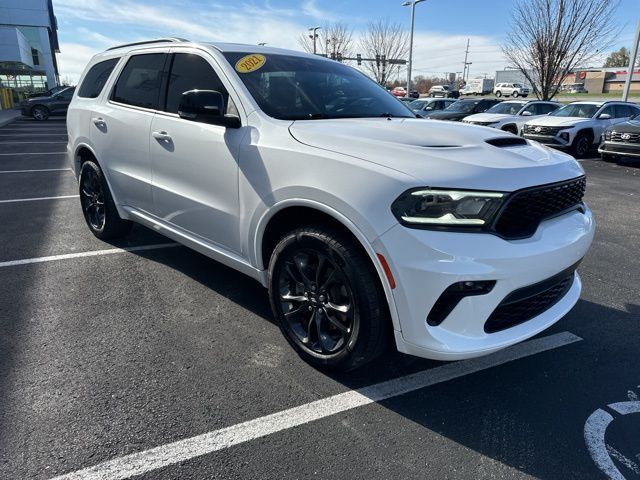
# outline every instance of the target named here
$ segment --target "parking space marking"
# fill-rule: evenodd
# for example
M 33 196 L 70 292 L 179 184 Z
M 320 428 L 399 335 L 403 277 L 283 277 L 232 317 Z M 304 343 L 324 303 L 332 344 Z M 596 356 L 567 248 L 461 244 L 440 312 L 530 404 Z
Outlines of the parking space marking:
M 46 142 L 48 141 L 40 142 L 28 142 L 18 141 L 14 142 L 10 141 L 0 141 L 0 145 L 5 144 L 5 145 L 16 144 L 66 144 L 69 142 L 63 141 L 54 141 Z
M 488 356 L 447 364 L 356 390 L 349 391 L 228 427 L 163 445 L 144 451 L 113 459 L 97 465 L 56 477 L 51 480 L 122 480 L 211 453 L 350 410 L 366 405 L 399 396 L 430 386 L 451 380 L 543 352 L 578 342 L 581 338 L 569 332 L 563 332 L 557 334 L 528 341 L 508 348 Z
M 24 153 L 23 152 L 17 153 L 0 153 L 0 156 L 5 156 L 26 155 L 50 155 L 67 154 L 66 150 L 61 152 L 44 152 Z
M 0 137 L 27 137 L 48 136 L 68 136 L 67 133 L 20 133 L 6 134 L 0 133 Z
M 44 197 L 30 198 L 16 199 L 0 200 L 0 203 L 8 203 L 29 202 L 34 201 L 51 200 L 62 199 L 79 198 L 79 195 L 65 195 L 67 196 Z
M 72 171 L 72 169 L 70 168 L 54 168 L 50 169 L 41 169 L 19 170 L 0 170 L 0 174 L 19 173 L 27 173 L 44 172 L 65 171 Z
M 73 253 L 31 258 L 0 262 L 0 268 L 39 263 L 51 262 L 61 260 L 116 254 L 122 253 L 172 248 L 181 246 L 180 244 L 171 242 L 173 243 L 166 243 L 120 248 L 116 248 Z

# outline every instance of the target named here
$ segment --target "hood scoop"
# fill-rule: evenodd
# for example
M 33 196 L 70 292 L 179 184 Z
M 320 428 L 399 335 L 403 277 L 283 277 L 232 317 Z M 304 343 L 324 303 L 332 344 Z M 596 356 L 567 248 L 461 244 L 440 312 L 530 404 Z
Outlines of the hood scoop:
M 519 146 L 527 146 L 528 144 L 526 140 L 522 138 L 518 137 L 500 137 L 496 138 L 490 139 L 485 140 L 486 143 L 499 148 L 505 148 Z

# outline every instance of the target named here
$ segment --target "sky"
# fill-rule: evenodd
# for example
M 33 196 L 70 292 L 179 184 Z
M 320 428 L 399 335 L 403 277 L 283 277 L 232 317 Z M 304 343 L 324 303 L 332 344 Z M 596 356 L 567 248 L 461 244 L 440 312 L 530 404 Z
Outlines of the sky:
M 402 0 L 154 0 L 52 0 L 57 18 L 61 52 L 58 56 L 61 79 L 76 83 L 86 64 L 94 54 L 114 45 L 152 38 L 176 36 L 196 41 L 223 41 L 252 44 L 266 42 L 270 46 L 302 50 L 296 39 L 310 27 L 336 21 L 344 22 L 354 29 L 354 37 L 365 31 L 369 22 L 385 18 L 409 27 L 410 8 L 401 6 Z M 416 6 L 413 64 L 413 75 L 438 76 L 462 70 L 467 39 L 470 40 L 469 59 L 471 63 L 469 77 L 490 76 L 507 65 L 500 49 L 509 28 L 511 7 L 516 0 L 427 0 Z M 625 46 L 630 47 L 640 13 L 640 0 L 622 0 L 615 16 L 615 22 L 621 31 L 612 50 Z

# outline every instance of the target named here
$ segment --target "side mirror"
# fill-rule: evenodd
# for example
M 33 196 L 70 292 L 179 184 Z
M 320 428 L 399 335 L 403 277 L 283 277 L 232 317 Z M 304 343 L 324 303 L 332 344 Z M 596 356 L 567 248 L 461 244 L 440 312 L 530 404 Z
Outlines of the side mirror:
M 532 116 L 532 112 L 530 111 L 525 111 L 520 115 L 525 116 Z
M 605 120 L 610 119 L 612 118 L 610 114 L 604 113 L 603 113 L 598 116 L 598 119 Z
M 178 114 L 182 118 L 198 122 L 207 123 L 232 128 L 239 128 L 241 125 L 238 116 L 224 114 L 224 98 L 220 92 L 209 90 L 190 90 L 182 94 L 178 110 Z

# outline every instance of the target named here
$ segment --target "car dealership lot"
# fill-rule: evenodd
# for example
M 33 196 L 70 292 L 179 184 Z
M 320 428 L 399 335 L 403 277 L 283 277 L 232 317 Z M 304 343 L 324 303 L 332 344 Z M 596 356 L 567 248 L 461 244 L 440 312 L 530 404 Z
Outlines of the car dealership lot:
M 393 353 L 361 371 L 331 376 L 313 369 L 294 354 L 272 320 L 266 293 L 255 281 L 137 225 L 125 241 L 113 245 L 98 241 L 89 232 L 80 213 L 75 181 L 64 158 L 66 138 L 64 120 L 55 118 L 43 123 L 22 119 L 0 128 L 0 353 L 0 479 L 48 479 L 76 471 L 77 475 L 63 478 L 127 478 L 133 471 L 145 479 L 208 478 L 605 478 L 593 462 L 610 458 L 626 479 L 640 478 L 640 414 L 618 415 L 607 404 L 636 401 L 640 391 L 640 258 L 637 254 L 640 222 L 640 162 L 617 165 L 589 159 L 582 162 L 588 174 L 587 201 L 595 213 L 598 229 L 593 247 L 580 267 L 584 288 L 582 299 L 569 315 L 531 343 L 480 361 L 445 364 Z M 589 417 L 600 408 L 615 417 L 600 446 L 597 429 L 584 427 Z M 403 382 L 352 393 L 348 392 L 402 377 Z M 301 408 L 274 418 L 269 416 L 296 406 Z M 101 470 L 83 470 L 98 465 Z

